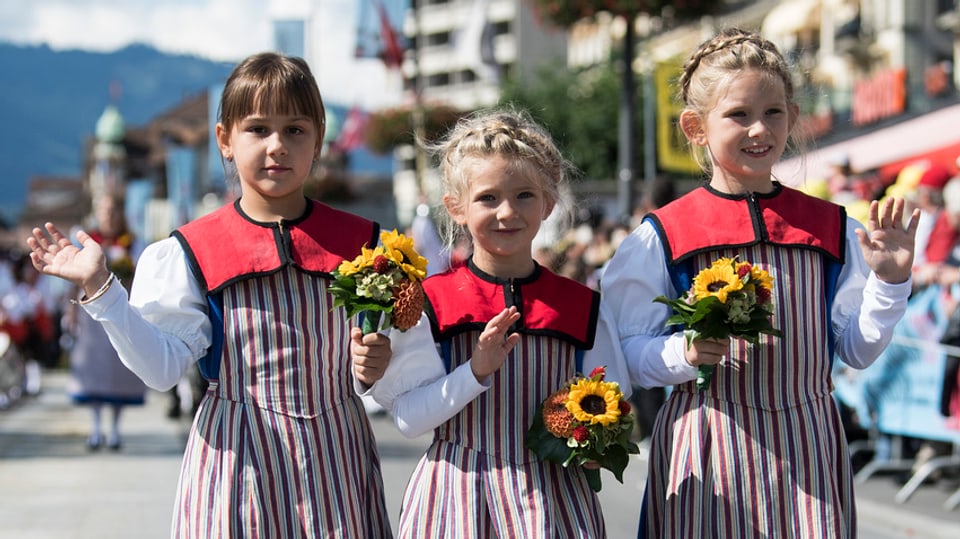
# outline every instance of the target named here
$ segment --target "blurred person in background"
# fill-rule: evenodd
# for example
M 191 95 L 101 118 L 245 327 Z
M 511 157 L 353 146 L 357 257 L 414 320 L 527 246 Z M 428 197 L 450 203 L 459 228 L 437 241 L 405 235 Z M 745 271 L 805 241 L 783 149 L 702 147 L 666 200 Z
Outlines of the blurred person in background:
M 91 430 L 86 442 L 88 450 L 96 450 L 105 445 L 115 451 L 121 448 L 120 418 L 123 407 L 144 405 L 146 388 L 143 381 L 123 365 L 102 326 L 74 302 L 70 302 L 65 313 L 64 326 L 71 339 L 69 358 L 71 377 L 67 391 L 76 404 L 89 407 L 91 411 Z M 109 267 L 128 291 L 132 282 L 136 263 L 144 244 L 129 231 L 124 211 L 123 197 L 107 195 L 96 202 L 95 212 L 96 228 L 88 232 L 102 247 Z M 105 437 L 102 427 L 102 413 L 108 407 L 111 413 L 108 431 Z M 76 298 L 82 297 L 83 292 L 77 288 L 72 295 Z
M 10 337 L 25 362 L 25 393 L 30 396 L 40 394 L 42 383 L 42 368 L 55 366 L 56 358 L 52 351 L 57 335 L 55 324 L 59 323 L 48 309 L 43 292 L 38 285 L 40 273 L 34 268 L 27 254 L 15 252 L 11 268 L 14 280 L 13 284 L 0 299 L 2 328 Z
M 960 237 L 956 227 L 951 224 L 951 219 L 944 210 L 944 198 L 943 191 L 951 177 L 950 171 L 942 165 L 928 161 L 914 162 L 904 168 L 898 176 L 898 184 L 902 180 L 915 182 L 915 187 L 907 193 L 908 200 L 915 207 L 920 209 L 921 218 L 916 240 L 916 251 L 914 265 L 914 285 L 919 288 L 936 282 L 938 269 L 947 259 L 953 246 Z

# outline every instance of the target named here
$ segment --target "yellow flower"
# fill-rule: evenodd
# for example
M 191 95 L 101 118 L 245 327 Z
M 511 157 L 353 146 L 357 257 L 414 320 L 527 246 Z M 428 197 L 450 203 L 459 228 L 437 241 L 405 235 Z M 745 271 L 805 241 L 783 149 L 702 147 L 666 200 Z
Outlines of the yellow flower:
M 758 286 L 772 291 L 773 281 L 772 276 L 766 271 L 754 266 L 751 269 L 751 275 L 750 280 Z
M 384 251 L 383 247 L 379 246 L 374 249 L 370 249 L 366 247 L 362 247 L 361 254 L 351 261 L 344 260 L 338 267 L 337 272 L 344 276 L 348 276 L 353 275 L 365 269 L 373 266 L 374 259 L 379 255 L 383 255 Z
M 716 296 L 722 304 L 726 302 L 728 294 L 743 288 L 743 284 L 736 271 L 735 260 L 728 258 L 720 258 L 709 267 L 704 269 L 697 274 L 694 280 L 693 289 L 696 300 L 700 300 L 710 296 Z
M 569 396 L 565 406 L 573 415 L 576 420 L 586 424 L 599 424 L 606 426 L 617 422 L 621 414 L 619 403 L 622 396 L 617 383 L 613 382 L 594 381 L 589 379 L 580 379 L 570 387 Z
M 413 239 L 406 236 L 395 230 L 381 232 L 381 242 L 385 250 L 384 255 L 400 267 L 409 278 L 415 280 L 421 280 L 426 277 L 426 272 L 428 261 L 415 250 Z

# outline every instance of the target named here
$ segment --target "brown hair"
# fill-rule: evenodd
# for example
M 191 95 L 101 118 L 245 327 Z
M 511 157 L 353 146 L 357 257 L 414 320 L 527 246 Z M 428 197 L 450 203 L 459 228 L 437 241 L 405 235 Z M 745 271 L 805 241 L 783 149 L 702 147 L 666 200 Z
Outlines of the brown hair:
M 312 119 L 318 134 L 318 144 L 322 143 L 325 126 L 325 108 L 316 82 L 306 62 L 301 58 L 266 52 L 250 56 L 237 65 L 226 81 L 220 103 L 218 120 L 227 132 L 231 131 L 235 123 L 252 114 L 262 113 L 275 114 L 302 114 Z

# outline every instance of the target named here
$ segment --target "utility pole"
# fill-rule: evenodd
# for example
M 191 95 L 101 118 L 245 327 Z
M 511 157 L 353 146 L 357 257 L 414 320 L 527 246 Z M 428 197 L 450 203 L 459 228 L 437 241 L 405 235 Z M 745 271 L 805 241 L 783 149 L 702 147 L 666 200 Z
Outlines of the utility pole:
M 623 14 L 626 19 L 625 32 L 623 40 L 622 71 L 622 80 L 619 113 L 618 176 L 618 195 L 620 218 L 629 219 L 633 212 L 634 200 L 634 154 L 633 150 L 635 137 L 634 121 L 635 115 L 635 80 L 632 66 L 635 46 L 635 17 L 633 13 Z

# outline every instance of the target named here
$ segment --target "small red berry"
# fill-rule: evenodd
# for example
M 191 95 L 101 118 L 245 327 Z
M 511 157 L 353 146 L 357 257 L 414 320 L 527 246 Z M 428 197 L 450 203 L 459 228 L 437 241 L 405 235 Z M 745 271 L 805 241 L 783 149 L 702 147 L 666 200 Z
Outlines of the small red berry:
M 573 432 L 573 437 L 578 443 L 582 443 L 588 440 L 589 436 L 588 428 L 582 425 L 575 428 Z
M 619 403 L 619 409 L 621 413 L 621 415 L 626 415 L 630 413 L 631 410 L 631 406 L 628 401 L 622 400 Z
M 390 269 L 390 262 L 386 257 L 382 255 L 378 255 L 373 262 L 373 268 L 376 273 L 382 274 L 387 273 Z

